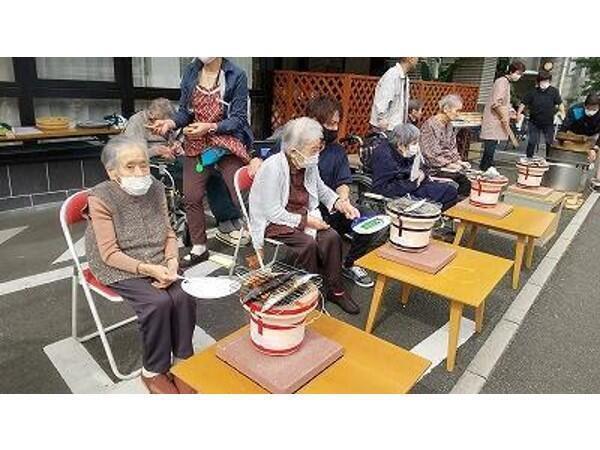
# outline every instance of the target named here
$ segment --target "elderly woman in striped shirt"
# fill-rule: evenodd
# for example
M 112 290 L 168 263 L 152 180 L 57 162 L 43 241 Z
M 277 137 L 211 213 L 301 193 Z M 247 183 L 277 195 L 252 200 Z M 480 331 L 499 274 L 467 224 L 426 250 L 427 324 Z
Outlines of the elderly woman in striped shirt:
M 421 129 L 420 146 L 426 165 L 430 170 L 430 174 L 435 177 L 451 179 L 458 184 L 458 195 L 463 196 L 468 196 L 470 191 L 470 182 L 461 171 L 470 167 L 470 163 L 461 159 L 457 146 L 456 133 L 452 125 L 452 121 L 457 119 L 463 105 L 461 97 L 457 95 L 451 94 L 442 98 L 439 102 L 439 112 L 424 123 Z

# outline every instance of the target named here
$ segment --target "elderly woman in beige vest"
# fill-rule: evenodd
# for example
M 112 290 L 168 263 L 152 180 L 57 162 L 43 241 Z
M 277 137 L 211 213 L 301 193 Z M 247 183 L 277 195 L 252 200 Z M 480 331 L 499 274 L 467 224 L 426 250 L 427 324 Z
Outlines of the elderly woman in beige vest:
M 88 202 L 89 222 L 86 232 L 86 250 L 91 271 L 102 282 L 121 295 L 136 312 L 141 331 L 143 346 L 143 358 L 142 379 L 151 393 L 190 393 L 191 389 L 178 380 L 172 381 L 168 374 L 173 360 L 189 358 L 193 354 L 192 337 L 196 321 L 196 302 L 184 292 L 177 278 L 178 267 L 178 249 L 176 237 L 169 224 L 165 194 L 163 185 L 151 176 L 149 170 L 148 151 L 145 142 L 121 135 L 110 140 L 100 156 L 110 178 L 91 189 Z

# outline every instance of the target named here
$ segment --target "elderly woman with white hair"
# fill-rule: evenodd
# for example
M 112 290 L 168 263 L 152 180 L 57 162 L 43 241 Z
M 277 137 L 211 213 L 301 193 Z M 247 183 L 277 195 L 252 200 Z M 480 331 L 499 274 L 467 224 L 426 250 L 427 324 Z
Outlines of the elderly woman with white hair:
M 172 381 L 168 374 L 173 360 L 186 359 L 193 355 L 192 338 L 196 321 L 196 305 L 194 300 L 182 290 L 178 276 L 178 247 L 176 237 L 169 224 L 165 194 L 163 185 L 151 176 L 149 170 L 148 150 L 144 141 L 124 136 L 120 136 L 109 140 L 100 156 L 110 179 L 90 189 L 88 203 L 89 220 L 86 232 L 86 253 L 91 271 L 98 280 L 120 294 L 136 313 L 141 331 L 143 347 L 142 379 L 151 393 L 191 393 L 191 389 L 178 379 Z
M 444 210 L 454 205 L 457 200 L 457 191 L 454 183 L 439 182 L 431 180 L 427 173 L 419 147 L 419 141 L 420 133 L 418 128 L 411 124 L 402 124 L 395 127 L 392 131 L 387 133 L 388 139 L 383 141 L 375 148 L 372 159 L 373 185 L 374 192 L 389 198 L 401 197 L 409 194 L 417 198 L 426 199 L 430 201 L 441 203 Z
M 357 315 L 359 307 L 345 290 L 341 281 L 342 261 L 342 244 L 340 236 L 323 220 L 318 205 L 323 204 L 327 211 L 338 211 L 350 220 L 359 217 L 359 211 L 346 199 L 342 199 L 321 180 L 318 166 L 319 154 L 323 148 L 323 133 L 321 125 L 316 120 L 304 117 L 289 121 L 282 130 L 281 139 L 281 151 L 266 160 L 256 174 L 249 198 L 252 240 L 258 252 L 262 252 L 264 237 L 274 238 L 284 243 L 291 251 L 295 259 L 294 264 L 311 273 L 321 273 L 326 283 L 326 299 L 338 305 L 346 312 Z
M 421 128 L 420 148 L 424 157 L 425 162 L 432 176 L 450 179 L 457 183 L 459 196 L 467 197 L 470 192 L 470 183 L 468 179 L 461 171 L 471 167 L 470 163 L 462 160 L 457 145 L 456 133 L 451 122 L 457 119 L 463 106 L 461 96 L 451 94 L 443 97 L 439 102 L 439 112 L 427 120 Z

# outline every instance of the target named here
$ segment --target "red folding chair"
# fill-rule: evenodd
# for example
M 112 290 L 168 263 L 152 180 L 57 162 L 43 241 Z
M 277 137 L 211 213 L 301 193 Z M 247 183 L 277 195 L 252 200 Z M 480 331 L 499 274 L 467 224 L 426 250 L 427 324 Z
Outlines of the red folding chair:
M 71 312 L 72 326 L 72 337 L 82 343 L 99 336 L 109 361 L 110 367 L 117 378 L 124 380 L 131 379 L 140 375 L 141 369 L 136 370 L 128 374 L 123 374 L 119 371 L 106 335 L 107 333 L 130 323 L 138 319 L 135 315 L 112 325 L 105 327 L 102 323 L 96 307 L 92 291 L 105 300 L 115 303 L 123 302 L 123 298 L 96 279 L 86 264 L 81 264 L 73 243 L 70 227 L 75 224 L 86 220 L 84 212 L 87 207 L 88 191 L 81 191 L 69 197 L 63 204 L 60 211 L 60 221 L 62 229 L 69 251 L 74 262 L 72 281 L 72 308 Z M 81 285 L 95 324 L 97 331 L 82 337 L 78 337 L 77 324 L 78 284 Z
M 242 235 L 244 228 L 251 234 L 250 221 L 248 211 L 244 202 L 243 193 L 247 192 L 251 189 L 253 182 L 253 177 L 251 177 L 248 171 L 248 166 L 244 166 L 237 170 L 234 176 L 234 185 L 237 197 L 243 216 L 243 225 L 240 231 L 240 235 Z M 274 254 L 271 260 L 266 266 L 270 266 L 274 264 L 277 258 L 280 246 L 283 244 L 275 239 L 265 238 L 264 241 L 275 246 Z M 241 240 L 238 240 L 235 249 L 233 257 L 233 263 L 228 274 L 233 275 L 237 263 L 241 246 Z M 265 266 L 264 262 L 253 241 L 252 245 L 256 253 L 261 268 Z

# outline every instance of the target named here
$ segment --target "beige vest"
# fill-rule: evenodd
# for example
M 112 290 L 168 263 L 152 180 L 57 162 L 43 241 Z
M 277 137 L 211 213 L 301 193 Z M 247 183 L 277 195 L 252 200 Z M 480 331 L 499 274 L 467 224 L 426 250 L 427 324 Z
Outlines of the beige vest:
M 127 255 L 146 263 L 155 264 L 164 264 L 165 256 L 164 252 L 168 229 L 161 205 L 165 202 L 164 187 L 160 182 L 154 179 L 150 188 L 146 194 L 141 196 L 132 196 L 123 191 L 116 182 L 110 181 L 103 182 L 91 189 L 90 196 L 96 196 L 105 203 L 111 212 L 116 235 L 119 248 Z M 85 236 L 86 250 L 89 266 L 93 274 L 103 283 L 108 285 L 120 281 L 133 278 L 139 278 L 143 276 L 121 270 L 107 265 L 103 261 L 100 255 L 92 225 L 88 223 Z

